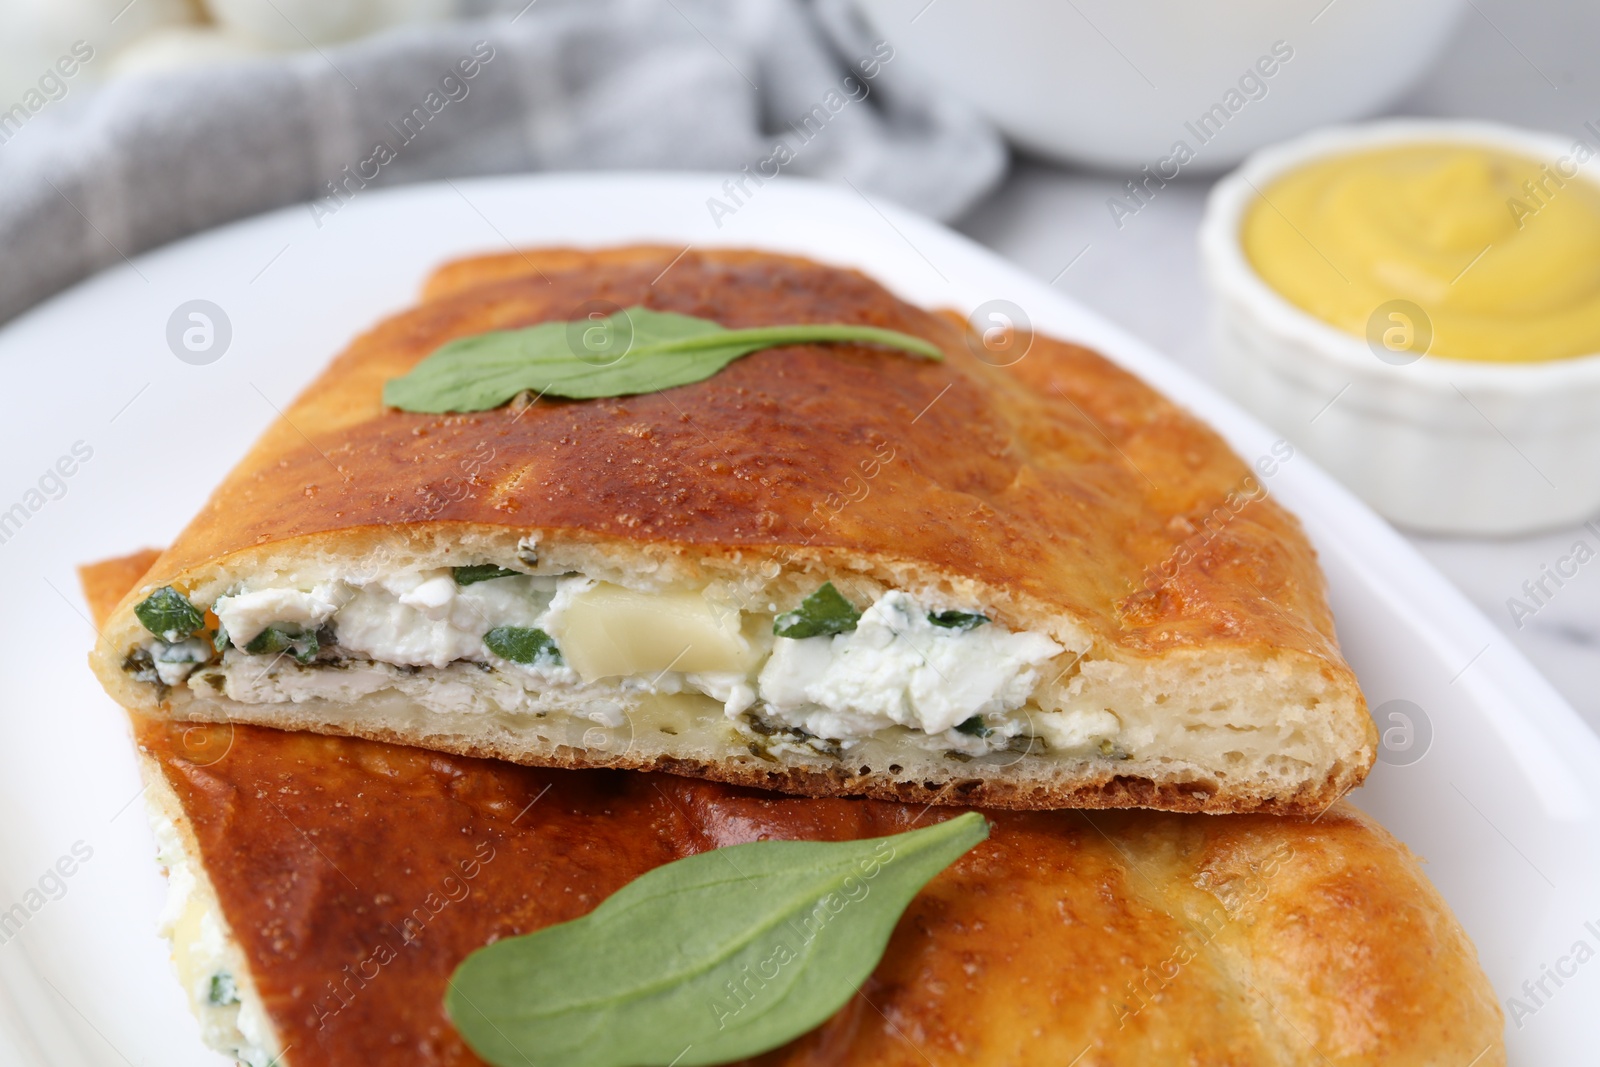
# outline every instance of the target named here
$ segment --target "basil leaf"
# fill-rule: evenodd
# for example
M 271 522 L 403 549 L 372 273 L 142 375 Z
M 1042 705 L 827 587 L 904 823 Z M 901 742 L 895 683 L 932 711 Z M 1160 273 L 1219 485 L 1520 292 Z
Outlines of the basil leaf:
M 951 610 L 928 613 L 928 621 L 936 626 L 967 631 L 991 621 L 986 615 Z
M 557 664 L 564 662 L 553 639 L 542 629 L 508 626 L 490 629 L 483 637 L 484 642 L 491 652 L 504 659 L 521 664 L 532 664 L 543 655 L 549 657 Z
M 787 638 L 800 639 L 824 635 L 834 635 L 855 630 L 861 616 L 859 612 L 829 581 L 804 600 L 797 609 L 777 616 L 774 622 L 774 634 Z
M 436 349 L 403 377 L 389 380 L 382 391 L 385 405 L 424 414 L 493 410 L 523 392 L 575 399 L 590 399 L 652 392 L 709 378 L 737 358 L 759 350 L 787 345 L 835 342 L 883 346 L 941 361 L 942 351 L 924 339 L 894 330 L 851 324 L 799 324 L 728 330 L 712 320 L 634 306 L 597 321 L 550 322 L 515 330 L 495 331 L 453 340 Z
M 982 738 L 990 736 L 994 731 L 988 727 L 981 716 L 975 715 L 958 724 L 953 728 L 958 732 L 972 736 Z
M 292 633 L 284 628 L 268 626 L 243 647 L 246 652 L 254 655 L 275 654 L 287 651 L 293 658 L 302 664 L 308 664 L 314 660 L 319 652 L 320 645 L 317 633 Z
M 522 573 L 492 564 L 482 564 L 466 566 L 453 567 L 452 572 L 455 583 L 459 586 L 468 586 L 479 582 L 501 578 L 518 576 Z
M 211 639 L 214 650 L 217 654 L 221 654 L 230 646 L 231 642 L 225 626 L 219 618 L 218 627 L 211 634 Z
M 186 597 L 169 585 L 157 590 L 134 608 L 135 615 L 147 630 L 169 642 L 174 643 L 191 635 L 204 624 L 204 614 Z
M 498 1067 L 656 1067 L 719 1064 L 771 1050 L 820 1024 L 844 1004 L 874 969 L 903 910 L 930 879 L 988 836 L 989 826 L 979 813 L 970 812 L 933 826 L 889 837 L 850 842 L 761 841 L 701 853 L 652 870 L 621 889 L 583 918 L 493 943 L 471 954 L 455 971 L 444 1001 L 450 1017 L 474 1052 Z

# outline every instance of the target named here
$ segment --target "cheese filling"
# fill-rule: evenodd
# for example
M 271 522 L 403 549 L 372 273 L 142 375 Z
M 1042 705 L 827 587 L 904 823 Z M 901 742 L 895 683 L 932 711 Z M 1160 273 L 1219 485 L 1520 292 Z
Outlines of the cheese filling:
M 176 822 L 152 808 L 150 814 L 158 849 L 158 860 L 167 871 L 168 887 L 166 903 L 159 921 L 159 933 L 170 942 L 173 966 L 200 1026 L 202 1039 L 209 1046 L 247 1067 L 272 1067 L 281 1056 L 262 1001 L 247 978 L 243 955 L 228 933 L 214 892 L 185 847 Z
M 1046 748 L 1103 751 L 1120 726 L 1109 712 L 1061 709 L 1040 698 L 1060 671 L 1050 665 L 1068 650 L 1041 632 L 1013 632 L 979 614 L 923 603 L 905 591 L 886 591 L 848 623 L 814 636 L 775 636 L 773 614 L 743 611 L 701 590 L 645 592 L 577 575 L 542 576 L 508 572 L 463 580 L 460 572 L 479 568 L 446 569 L 323 582 L 306 589 L 252 588 L 220 597 L 211 605 L 226 639 L 221 662 L 205 668 L 204 641 L 153 642 L 149 664 L 163 685 L 210 686 L 237 701 L 265 702 L 327 699 L 346 703 L 382 689 L 398 689 L 440 711 L 472 711 L 491 683 L 471 670 L 491 673 L 494 706 L 515 713 L 560 711 L 619 726 L 632 695 L 694 693 L 716 702 L 736 730 L 819 739 L 841 748 L 887 732 L 908 733 L 919 745 L 974 756 L 1041 740 Z
M 852 632 L 799 639 L 776 638 L 774 651 L 759 675 L 758 694 L 775 717 L 823 738 L 857 738 L 898 724 L 928 734 L 944 734 L 979 716 L 1013 736 L 1022 726 L 1009 716 L 1024 706 L 1040 680 L 1041 668 L 1065 650 L 1042 633 L 1014 633 L 989 622 L 969 630 L 938 626 L 929 620 L 930 613 L 904 592 L 890 591 L 868 607 Z

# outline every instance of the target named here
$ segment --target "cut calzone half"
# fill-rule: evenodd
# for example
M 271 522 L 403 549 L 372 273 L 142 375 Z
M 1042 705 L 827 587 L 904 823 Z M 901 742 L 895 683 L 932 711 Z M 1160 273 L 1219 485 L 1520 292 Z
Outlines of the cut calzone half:
M 1316 557 L 1295 520 L 1268 497 L 1264 479 L 1289 447 L 1247 466 L 1200 422 L 1097 354 L 1040 336 L 993 354 L 959 316 L 919 310 L 859 273 L 760 252 L 640 248 L 533 251 L 448 264 L 428 283 L 422 302 L 357 339 L 273 426 L 111 616 L 93 659 L 110 695 L 140 713 L 347 734 L 538 765 L 656 769 L 796 792 L 1031 808 L 1137 806 L 1206 811 L 1316 812 L 1360 782 L 1374 758 L 1375 732 L 1352 672 L 1340 655 Z M 708 371 L 706 331 L 783 327 Z M 622 328 L 622 347 L 591 346 Z

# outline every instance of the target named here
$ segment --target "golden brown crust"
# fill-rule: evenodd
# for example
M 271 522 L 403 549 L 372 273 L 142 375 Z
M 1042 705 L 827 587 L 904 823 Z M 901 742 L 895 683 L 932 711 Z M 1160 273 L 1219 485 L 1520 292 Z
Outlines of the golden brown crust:
M 123 556 L 78 567 L 79 580 L 97 626 L 104 626 L 112 608 L 130 589 L 135 587 L 162 553 L 156 549 L 145 549 Z
M 1266 816 L 1187 816 L 1148 812 L 991 812 L 991 839 L 939 878 L 911 905 L 863 994 L 817 1031 L 762 1059 L 765 1064 L 1067 1064 L 1134 1065 L 1156 1062 L 1322 1064 L 1502 1063 L 1499 1009 L 1467 939 L 1405 849 L 1353 808 L 1336 807 L 1317 822 Z M 790 798 L 664 775 L 523 768 L 364 742 L 232 726 L 228 755 L 199 767 L 173 754 L 174 725 L 149 723 L 139 735 L 183 800 L 223 907 L 253 966 L 255 983 L 289 1051 L 289 1066 L 474 1063 L 440 1009 L 447 974 L 479 944 L 577 917 L 645 870 L 696 851 L 758 839 L 846 839 L 907 830 L 929 809 L 864 800 Z
M 1504 1064 L 1501 1012 L 1470 943 L 1409 852 L 1357 809 L 1341 804 L 1315 819 L 1122 812 L 991 812 L 991 838 L 930 884 L 905 913 L 877 970 L 848 1005 L 817 1030 L 755 1061 L 770 1067 L 1071 1064 L 1118 1067 L 1159 1063 L 1338 1065 Z M 927 807 L 866 800 L 798 799 L 663 775 L 533 769 L 363 741 L 224 724 L 203 731 L 135 716 L 140 750 L 177 797 L 206 871 L 286 1053 L 283 1067 L 478 1065 L 441 1009 L 446 977 L 467 953 L 489 941 L 580 916 L 643 871 L 691 853 L 760 838 L 841 840 L 898 832 L 928 818 Z M 146 553 L 81 571 L 97 619 L 150 562 Z
M 576 535 L 735 549 L 831 548 L 902 557 L 1032 594 L 1096 624 L 1105 638 L 1144 652 L 1215 640 L 1305 651 L 1341 665 L 1314 555 L 1293 519 L 1271 500 L 1253 502 L 1206 545 L 1204 557 L 1165 580 L 1158 568 L 1251 473 L 1213 433 L 1130 375 L 1084 348 L 1039 337 L 1027 358 L 1004 370 L 977 361 L 954 323 L 899 302 L 863 275 L 762 253 L 690 252 L 660 276 L 676 251 L 640 248 L 588 255 L 529 252 L 531 265 L 548 256 L 562 267 L 457 288 L 385 322 L 352 344 L 266 434 L 154 568 L 151 583 L 265 542 L 368 526 L 435 522 L 568 531 Z M 949 354 L 943 365 L 842 346 L 796 346 L 753 354 L 706 381 L 646 396 L 587 402 L 554 402 L 461 416 L 418 415 L 381 407 L 381 386 L 452 337 L 568 317 L 592 299 L 705 315 L 733 328 L 779 321 L 865 322 L 925 335 Z M 905 457 L 880 469 L 867 496 L 823 522 L 817 504 L 840 491 L 879 442 Z M 459 462 L 485 441 L 495 456 L 469 478 Z
M 1360 782 L 1373 758 L 1373 731 L 1353 675 L 1340 656 L 1316 557 L 1294 518 L 1261 493 L 1261 483 L 1210 429 L 1109 361 L 1078 346 L 1038 336 L 1026 357 L 1006 369 L 989 366 L 970 352 L 963 322 L 906 305 L 862 274 L 766 253 L 637 247 L 602 251 L 540 250 L 448 264 L 428 285 L 423 303 L 360 336 L 271 428 L 114 615 L 95 666 L 113 696 L 154 713 L 154 699 L 121 677 L 121 659 L 140 632 L 131 606 L 160 583 L 186 588 L 286 546 L 312 545 L 357 556 L 385 539 L 442 540 L 470 535 L 513 544 L 522 535 L 721 560 L 752 569 L 770 560 L 830 572 L 958 577 L 1012 626 L 1085 633 L 1090 657 L 1132 664 L 1196 648 L 1253 662 L 1293 660 L 1325 676 L 1343 739 L 1338 767 L 1279 806 L 1305 810 Z M 704 382 L 643 396 L 577 403 L 553 401 L 468 415 L 430 417 L 383 408 L 380 388 L 452 337 L 573 317 L 594 300 L 708 316 L 730 327 L 802 321 L 860 322 L 912 332 L 941 345 L 944 364 L 847 346 L 797 346 L 754 353 Z M 1109 781 L 1088 784 L 1060 802 L 1109 803 L 1138 794 L 1190 808 L 1182 798 Z M 1214 802 L 1233 809 L 1251 806 L 1243 796 Z

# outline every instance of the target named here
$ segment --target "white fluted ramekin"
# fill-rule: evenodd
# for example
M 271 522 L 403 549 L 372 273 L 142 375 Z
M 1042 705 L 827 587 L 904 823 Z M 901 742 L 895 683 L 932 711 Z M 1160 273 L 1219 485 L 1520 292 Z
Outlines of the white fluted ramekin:
M 1400 366 L 1379 359 L 1365 340 L 1321 321 L 1290 303 L 1254 271 L 1240 242 L 1243 219 L 1261 191 L 1280 176 L 1316 159 L 1399 143 L 1464 143 L 1505 150 L 1550 163 L 1571 156 L 1575 140 L 1485 123 L 1401 120 L 1324 130 L 1257 153 L 1212 189 L 1200 235 L 1202 266 L 1213 295 L 1214 352 L 1222 384 L 1234 397 L 1316 459 L 1391 521 L 1421 532 L 1507 536 L 1576 522 L 1600 511 L 1600 354 L 1527 364 L 1454 360 L 1430 355 Z M 1594 181 L 1599 155 L 1582 166 L 1576 180 Z M 1600 154 L 1600 135 L 1584 130 L 1583 139 Z

